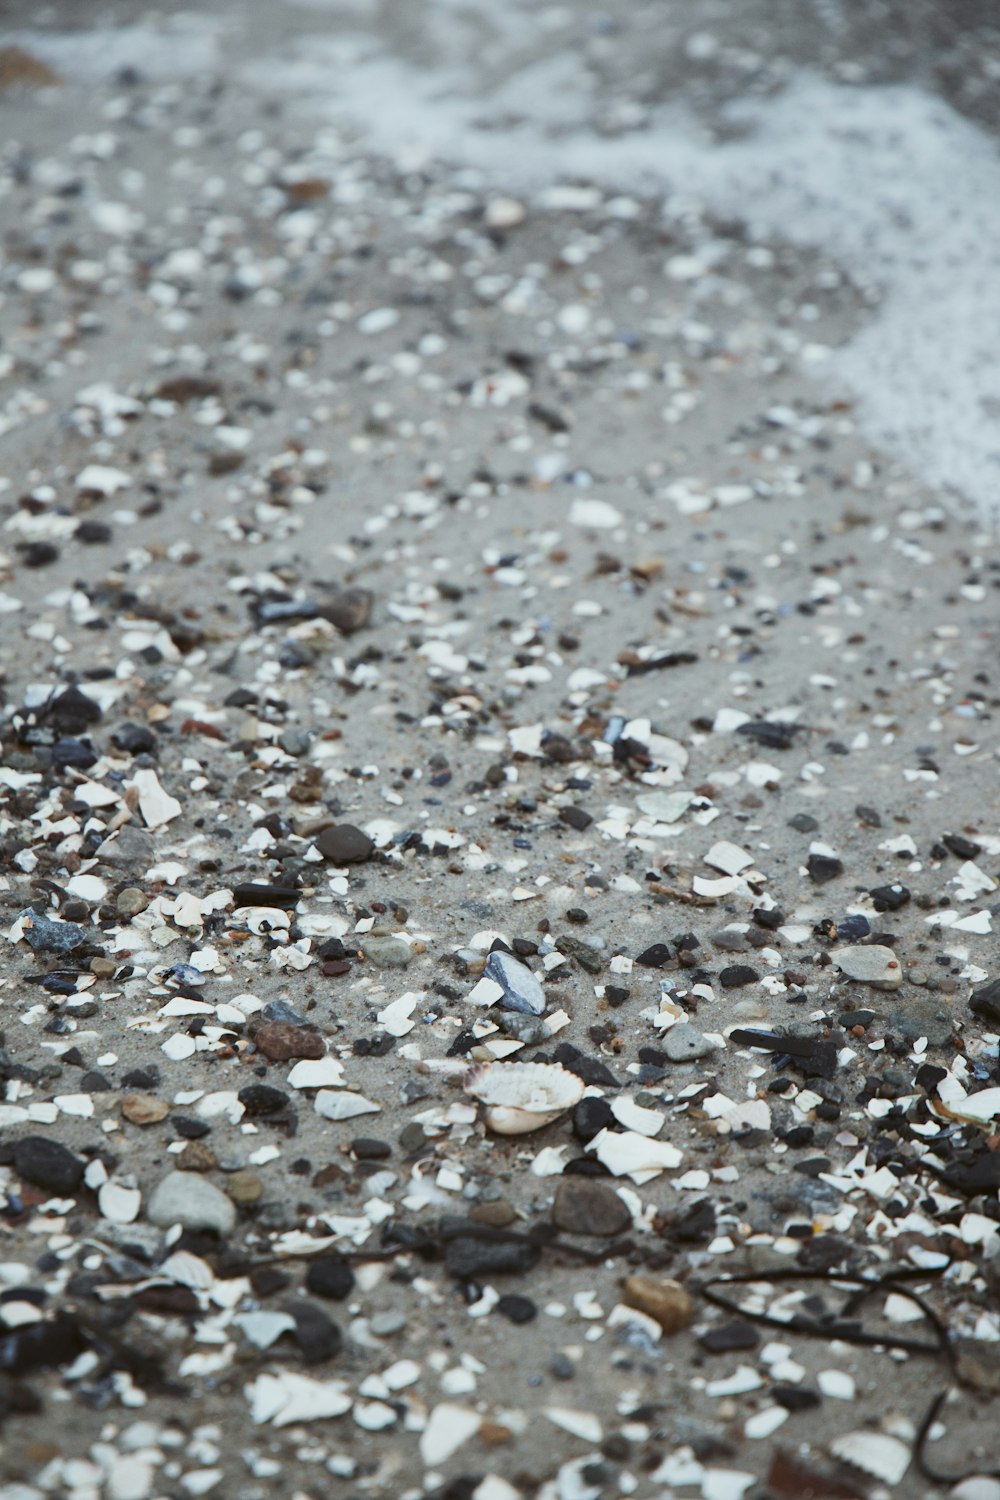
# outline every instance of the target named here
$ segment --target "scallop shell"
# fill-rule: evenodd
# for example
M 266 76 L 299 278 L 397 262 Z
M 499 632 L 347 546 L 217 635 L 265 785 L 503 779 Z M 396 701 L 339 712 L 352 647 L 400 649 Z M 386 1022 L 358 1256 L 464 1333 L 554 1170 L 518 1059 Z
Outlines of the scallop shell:
M 486 1105 L 486 1122 L 489 1128 L 499 1134 L 515 1135 L 534 1131 L 552 1122 L 578 1102 L 584 1093 L 584 1081 L 557 1064 L 509 1063 L 493 1063 L 473 1067 L 464 1080 L 464 1090 Z

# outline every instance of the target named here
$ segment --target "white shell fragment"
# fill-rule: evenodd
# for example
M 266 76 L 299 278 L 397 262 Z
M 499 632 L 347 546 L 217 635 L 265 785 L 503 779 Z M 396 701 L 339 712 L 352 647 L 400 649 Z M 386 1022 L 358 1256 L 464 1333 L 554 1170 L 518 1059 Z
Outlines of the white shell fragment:
M 465 1091 L 486 1105 L 486 1123 L 495 1133 L 511 1135 L 529 1133 L 551 1123 L 578 1103 L 584 1092 L 583 1081 L 558 1064 L 510 1063 L 495 1063 L 476 1066 L 467 1074 L 464 1085 Z
M 895 1485 L 902 1479 L 910 1463 L 911 1451 L 903 1441 L 887 1434 L 859 1430 L 836 1437 L 829 1444 L 830 1454 L 887 1485 Z
M 676 1168 L 682 1162 L 682 1152 L 669 1142 L 656 1140 L 631 1130 L 620 1132 L 604 1129 L 588 1143 L 586 1149 L 594 1152 L 598 1159 L 615 1176 L 627 1175 L 639 1185 L 664 1171 Z
M 180 815 L 182 810 L 181 803 L 163 789 L 154 770 L 140 767 L 133 773 L 132 784 L 138 795 L 139 809 L 147 829 L 155 829 L 171 821 Z

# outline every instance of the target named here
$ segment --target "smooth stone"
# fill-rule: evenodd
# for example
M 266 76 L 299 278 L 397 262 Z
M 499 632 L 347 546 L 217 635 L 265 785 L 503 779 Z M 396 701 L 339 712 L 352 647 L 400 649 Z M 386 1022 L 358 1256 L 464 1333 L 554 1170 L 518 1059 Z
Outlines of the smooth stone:
M 149 905 L 149 899 L 143 891 L 135 887 L 128 887 L 119 893 L 115 904 L 117 914 L 126 918 L 131 918 L 146 910 Z
M 411 963 L 413 956 L 411 946 L 401 939 L 393 937 L 363 937 L 361 941 L 366 959 L 380 968 L 405 968 Z
M 285 1021 L 268 1021 L 253 1030 L 252 1037 L 259 1052 L 270 1060 L 277 1062 L 293 1059 L 319 1059 L 326 1055 L 326 1044 L 319 1034 Z
M 386 1338 L 402 1331 L 408 1325 L 408 1318 L 402 1311 L 389 1309 L 376 1313 L 370 1319 L 370 1330 L 375 1337 Z
M 354 1273 L 348 1262 L 340 1255 L 332 1254 L 326 1254 L 310 1259 L 306 1272 L 306 1288 L 312 1294 L 329 1300 L 344 1300 L 351 1294 L 355 1285 Z
M 13 1153 L 14 1168 L 19 1177 L 35 1186 L 62 1196 L 73 1194 L 83 1179 L 84 1163 L 59 1142 L 43 1136 L 34 1135 L 24 1137 L 15 1143 Z
M 717 1049 L 717 1044 L 711 1041 L 689 1022 L 680 1022 L 666 1032 L 662 1045 L 664 1053 L 671 1062 L 684 1063 L 698 1060 L 709 1055 Z
M 902 968 L 893 949 L 879 945 L 837 947 L 829 953 L 833 962 L 846 977 L 882 990 L 894 990 L 900 988 L 902 981 Z
M 60 954 L 68 954 L 81 947 L 100 935 L 99 930 L 84 928 L 72 922 L 54 920 L 29 908 L 19 913 L 19 919 L 25 919 L 23 929 L 24 939 L 33 952 L 48 952 Z
M 590 1141 L 605 1128 L 615 1128 L 617 1123 L 610 1106 L 605 1099 L 593 1096 L 585 1096 L 575 1107 L 572 1118 L 572 1127 L 574 1135 L 582 1142 Z
M 503 1008 L 539 1016 L 545 1012 L 545 996 L 541 983 L 529 969 L 508 953 L 497 950 L 490 953 L 484 969 L 485 976 L 501 986 L 504 992 L 502 1002 Z
M 367 625 L 371 619 L 374 603 L 374 594 L 371 590 L 355 587 L 334 590 L 322 600 L 318 608 L 319 615 L 326 619 L 344 634 L 351 634 Z
M 582 1176 L 571 1176 L 562 1180 L 557 1190 L 552 1211 L 552 1220 L 560 1230 L 569 1234 L 611 1238 L 631 1226 L 632 1216 L 626 1205 L 614 1190 L 595 1179 Z
M 129 1122 L 141 1126 L 148 1126 L 162 1122 L 170 1112 L 170 1105 L 164 1100 L 152 1094 L 141 1092 L 130 1092 L 123 1096 L 121 1102 L 121 1112 Z
M 238 1205 L 249 1205 L 259 1201 L 263 1192 L 263 1184 L 258 1174 L 246 1169 L 242 1169 L 228 1176 L 226 1184 L 226 1193 L 231 1200 Z
M 888 1035 L 901 1038 L 909 1043 L 925 1036 L 929 1045 L 937 1047 L 945 1045 L 952 1037 L 952 1016 L 947 1001 L 933 994 L 922 994 L 892 1007 L 885 1019 L 885 1029 Z
M 672 1280 L 661 1280 L 643 1275 L 633 1275 L 626 1278 L 623 1285 L 623 1300 L 625 1305 L 642 1312 L 654 1319 L 667 1335 L 673 1334 L 688 1326 L 694 1320 L 695 1308 L 691 1295 L 677 1282 Z
M 170 1173 L 158 1183 L 150 1196 L 147 1207 L 147 1219 L 158 1227 L 166 1229 L 177 1223 L 187 1229 L 213 1231 L 223 1237 L 231 1233 L 236 1223 L 237 1213 L 235 1205 L 225 1193 L 197 1173 L 175 1171 Z
M 970 1010 L 976 1016 L 993 1024 L 994 1029 L 1000 1028 L 1000 979 L 994 979 L 976 989 L 970 999 Z
M 133 824 L 126 824 L 114 835 L 106 839 L 97 847 L 96 856 L 101 864 L 117 868 L 151 864 L 154 857 L 154 844 L 152 836 L 145 830 Z
M 541 1256 L 541 1247 L 525 1239 L 494 1240 L 462 1234 L 448 1241 L 445 1254 L 445 1263 L 448 1273 L 460 1279 L 479 1278 L 488 1279 L 497 1274 L 523 1274 L 534 1268 Z
M 544 1022 L 541 1018 L 520 1011 L 504 1011 L 498 1018 L 499 1029 L 506 1035 L 527 1045 L 537 1045 L 547 1038 L 548 1032 Z
M 323 829 L 316 840 L 316 846 L 320 854 L 327 860 L 336 865 L 365 862 L 370 858 L 375 848 L 373 841 L 361 830 L 351 824 L 342 824 Z
M 508 1201 L 502 1198 L 482 1202 L 474 1206 L 471 1210 L 469 1216 L 474 1222 L 498 1228 L 506 1228 L 517 1220 L 516 1211 Z

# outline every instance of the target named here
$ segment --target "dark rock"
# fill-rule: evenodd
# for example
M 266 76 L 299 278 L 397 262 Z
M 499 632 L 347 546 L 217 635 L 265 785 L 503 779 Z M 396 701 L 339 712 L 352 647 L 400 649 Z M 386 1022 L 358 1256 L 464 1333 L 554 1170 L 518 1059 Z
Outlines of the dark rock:
M 574 1073 L 587 1084 L 616 1088 L 620 1087 L 619 1082 L 605 1065 L 599 1059 L 585 1056 L 569 1043 L 562 1043 L 553 1051 L 553 1061 L 558 1062 L 569 1071 Z
M 446 1270 L 453 1276 L 462 1279 L 482 1278 L 487 1280 L 498 1274 L 523 1274 L 534 1268 L 541 1256 L 541 1248 L 525 1238 L 509 1236 L 499 1239 L 467 1235 L 458 1235 L 447 1242 L 445 1257 Z
M 37 1187 L 61 1196 L 72 1195 L 83 1179 L 84 1163 L 59 1142 L 43 1136 L 34 1135 L 24 1137 L 15 1143 L 13 1150 L 14 1167 L 19 1177 Z
M 658 969 L 662 968 L 674 958 L 674 951 L 670 944 L 662 942 L 658 942 L 644 950 L 633 960 L 640 966 Z
M 949 852 L 963 860 L 975 860 L 983 851 L 983 846 L 961 835 L 946 833 L 942 835 L 941 841 Z
M 888 1034 L 910 1042 L 925 1036 L 930 1046 L 943 1047 L 950 1040 L 952 1032 L 952 1015 L 946 999 L 932 994 L 922 994 L 909 997 L 905 1002 L 893 1006 L 889 1011 L 885 1023 Z
M 601 972 L 605 964 L 605 960 L 601 952 L 593 946 L 565 933 L 557 939 L 559 949 L 562 953 L 576 962 L 587 972 L 595 975 Z
M 719 983 L 724 988 L 739 988 L 758 981 L 760 975 L 751 966 L 744 964 L 736 964 L 724 968 L 719 975 Z
M 809 833 L 818 831 L 820 825 L 815 817 L 805 813 L 797 813 L 788 820 L 788 826 L 802 833 Z
M 572 1117 L 572 1128 L 577 1139 L 585 1143 L 597 1136 L 603 1128 L 613 1128 L 615 1124 L 615 1116 L 605 1099 L 596 1097 L 585 1097 L 575 1107 Z
M 783 750 L 793 748 L 795 734 L 803 727 L 791 722 L 760 720 L 752 720 L 738 726 L 736 732 L 770 749 Z
M 55 1368 L 73 1362 L 88 1346 L 85 1336 L 70 1316 L 60 1313 L 53 1320 L 25 1324 L 0 1338 L 0 1370 L 11 1375 L 19 1375 L 38 1370 Z
M 631 1213 L 617 1193 L 600 1181 L 583 1177 L 571 1177 L 562 1179 L 557 1190 L 552 1211 L 552 1220 L 560 1230 L 568 1234 L 601 1237 L 612 1237 L 624 1232 L 632 1223 Z
M 528 1297 L 515 1294 L 506 1294 L 501 1296 L 497 1304 L 497 1311 L 517 1326 L 533 1321 L 537 1316 L 537 1305 Z
M 726 1353 L 738 1351 L 748 1351 L 756 1348 L 760 1341 L 760 1336 L 757 1330 L 752 1324 L 739 1320 L 734 1320 L 708 1328 L 698 1339 L 702 1348 L 711 1353 Z
M 51 918 L 27 908 L 19 914 L 19 919 L 24 919 L 23 926 L 24 939 L 33 952 L 71 953 L 88 945 L 99 934 L 76 924 Z
M 290 1103 L 289 1096 L 280 1089 L 264 1083 L 249 1084 L 239 1091 L 238 1098 L 243 1105 L 248 1116 L 253 1117 L 272 1115 L 281 1111 Z
M 990 981 L 976 989 L 973 993 L 970 1000 L 970 1011 L 976 1016 L 991 1023 L 995 1027 L 1000 1026 L 1000 978 Z
M 292 1302 L 283 1308 L 295 1319 L 296 1327 L 293 1336 L 302 1353 L 304 1362 L 309 1365 L 322 1363 L 335 1357 L 340 1351 L 343 1341 L 340 1329 L 317 1304 L 306 1302 Z
M 384 1160 L 392 1156 L 392 1149 L 389 1143 L 375 1138 L 359 1137 L 353 1139 L 350 1144 L 351 1151 L 358 1160 L 373 1161 Z
M 155 754 L 158 746 L 157 738 L 151 729 L 147 726 L 126 721 L 112 733 L 111 740 L 115 747 L 125 753 L 134 756 L 140 754 Z
M 373 841 L 361 830 L 349 824 L 343 824 L 323 829 L 316 841 L 316 846 L 320 854 L 331 863 L 338 865 L 365 862 L 370 858 L 375 848 Z
M 577 805 L 567 805 L 560 808 L 558 815 L 560 820 L 577 831 L 582 831 L 591 825 L 594 821 L 593 816 Z
M 771 1387 L 770 1396 L 774 1402 L 792 1412 L 797 1412 L 818 1407 L 822 1403 L 820 1393 L 812 1388 L 778 1383 Z
M 296 887 L 284 887 L 253 883 L 244 883 L 236 886 L 233 891 L 235 907 L 271 907 L 288 910 L 294 909 L 302 894 Z
M 355 1285 L 355 1276 L 348 1262 L 341 1256 L 334 1254 L 324 1254 L 310 1260 L 307 1266 L 305 1282 L 308 1291 L 314 1295 L 332 1300 L 344 1300 L 350 1295 Z
M 98 704 L 75 686 L 70 686 L 51 698 L 36 714 L 37 719 L 55 729 L 59 735 L 74 736 L 85 732 L 88 727 L 99 722 L 103 714 Z
M 841 875 L 844 868 L 842 861 L 834 857 L 816 853 L 811 853 L 807 860 L 807 870 L 810 878 L 817 884 L 824 884 Z
M 908 888 L 898 883 L 873 888 L 869 892 L 876 912 L 899 910 L 911 900 L 911 894 Z

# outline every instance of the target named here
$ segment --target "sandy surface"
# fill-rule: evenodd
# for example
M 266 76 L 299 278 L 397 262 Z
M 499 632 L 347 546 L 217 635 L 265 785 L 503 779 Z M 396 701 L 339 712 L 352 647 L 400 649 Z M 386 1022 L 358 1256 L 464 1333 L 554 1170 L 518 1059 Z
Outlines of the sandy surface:
M 969 1005 L 997 974 L 996 657 L 996 295 L 991 276 L 1000 161 L 978 122 L 994 81 L 986 22 L 942 40 L 931 24 L 872 36 L 847 6 L 789 26 L 773 7 L 488 8 L 439 2 L 415 13 L 373 4 L 100 11 L 79 29 L 71 6 L 3 12 L 0 105 L 0 423 L 3 919 L 0 1292 L 3 1497 L 433 1496 L 479 1500 L 941 1494 L 914 1449 L 930 1396 L 949 1383 L 948 1361 L 900 1347 L 935 1332 L 882 1292 L 861 1309 L 878 1349 L 742 1321 L 731 1348 L 711 1350 L 726 1315 L 701 1294 L 709 1277 L 810 1270 L 816 1281 L 755 1282 L 749 1314 L 790 1291 L 840 1304 L 830 1271 L 911 1275 L 966 1360 L 925 1462 L 946 1475 L 996 1470 L 998 1192 L 955 1177 L 992 1157 L 996 1111 L 962 1101 L 997 1085 L 999 1001 Z M 491 1063 L 559 1062 L 608 1105 L 622 1175 L 609 1175 L 575 1114 L 520 1137 L 490 1132 L 461 1080 Z M 511 1012 L 468 1000 L 499 937 L 541 978 L 553 1031 L 506 1055 Z M 222 1235 L 150 1222 L 156 1184 L 180 1167 L 240 1205 Z M 552 1231 L 555 1193 L 591 1182 L 619 1192 L 627 1227 L 610 1239 Z M 276 1002 L 333 1065 L 323 1095 L 254 1039 Z M 34 1135 L 60 1142 L 88 1172 L 68 1194 L 17 1171 L 17 1142 Z M 625 1308 L 636 1273 L 688 1289 L 688 1327 L 669 1333 Z M 455 1275 L 455 1235 L 481 1252 L 491 1223 L 532 1266 Z M 349 1256 L 357 1282 L 340 1302 L 304 1291 L 306 1265 L 331 1249 Z M 842 977 L 839 946 L 890 949 L 892 991 Z M 344 866 L 316 849 L 322 829 L 347 822 L 372 836 L 370 857 Z M 69 955 L 30 951 L 31 910 L 86 929 Z M 689 1022 L 715 1049 L 680 1065 L 664 1053 L 672 1024 Z M 637 1181 L 638 1122 L 682 1157 Z M 284 911 L 238 904 L 239 884 L 296 888 Z M 151 840 L 127 865 L 100 844 L 126 823 Z M 793 1039 L 782 1062 L 729 1036 L 747 1027 Z M 288 1096 L 273 1114 L 253 1115 L 238 1093 L 263 1082 Z M 30 1353 L 31 1328 L 56 1328 L 54 1356 Z M 345 631 L 344 589 L 372 603 Z M 155 1123 L 136 1124 L 135 1092 L 154 1097 Z M 869 893 L 896 884 L 910 893 L 895 910 Z M 508 1296 L 532 1299 L 535 1317 L 513 1322 Z M 327 1119 L 345 1094 L 370 1113 Z M 97 705 L 74 722 L 70 683 Z

